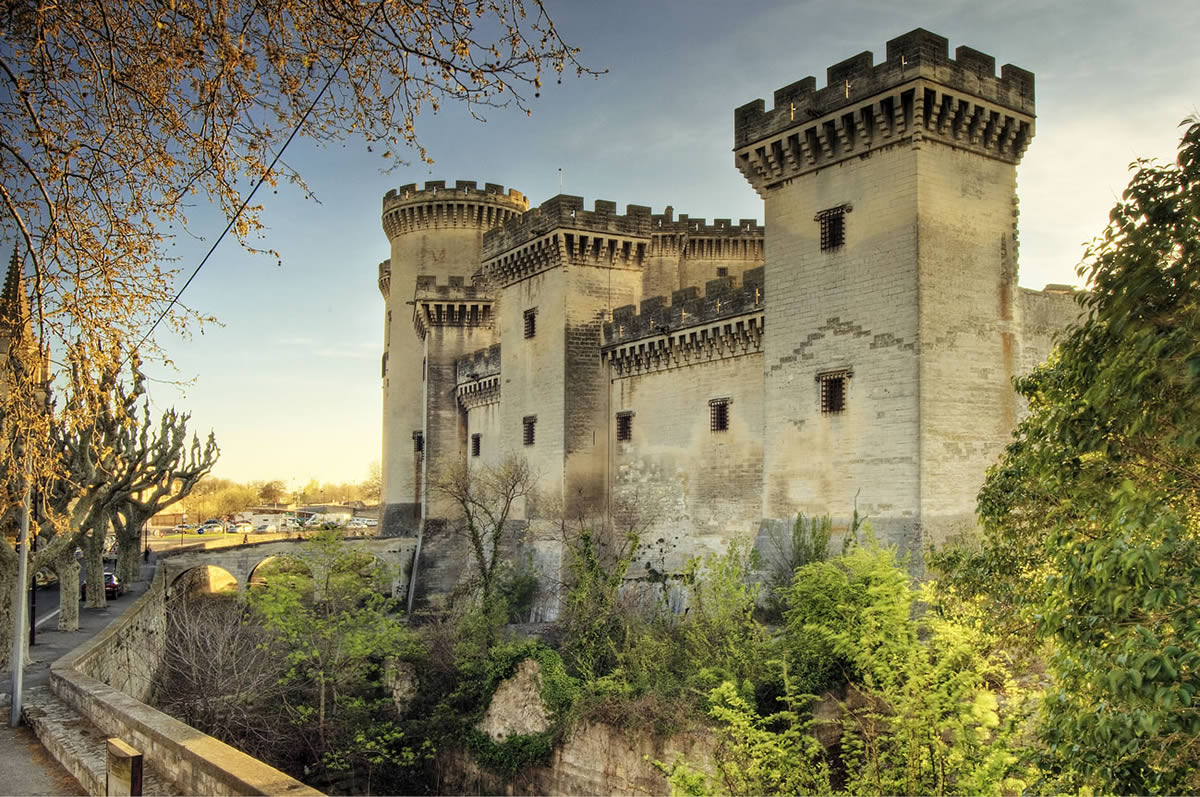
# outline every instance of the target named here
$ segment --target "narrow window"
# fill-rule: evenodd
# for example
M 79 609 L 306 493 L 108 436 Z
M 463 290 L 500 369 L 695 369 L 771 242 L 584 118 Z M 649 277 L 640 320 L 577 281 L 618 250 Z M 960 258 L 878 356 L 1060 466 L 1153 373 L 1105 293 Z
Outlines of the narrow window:
M 387 374 L 388 352 L 385 351 L 381 358 L 381 377 L 386 378 Z
M 532 415 L 523 417 L 523 442 L 525 446 L 530 446 L 534 445 L 535 437 L 536 416 Z
M 731 399 L 727 398 L 718 398 L 709 401 L 710 413 L 710 428 L 712 432 L 723 432 L 728 430 L 729 426 L 729 406 Z
M 481 434 L 471 434 L 471 456 L 476 457 L 480 456 L 481 446 Z
M 425 449 L 423 432 L 418 430 L 412 433 L 412 438 L 414 442 L 414 453 L 419 455 L 423 454 Z
M 524 338 L 533 338 L 536 333 L 536 308 L 532 309 L 526 310 L 524 314 Z
M 633 411 L 623 411 L 617 413 L 616 418 L 617 425 L 616 432 L 618 441 L 627 442 L 632 440 L 632 427 Z
M 717 267 L 716 272 L 718 278 L 727 277 L 728 275 L 728 267 Z
M 821 211 L 814 216 L 814 220 L 820 224 L 820 245 L 821 251 L 833 251 L 841 248 L 845 241 L 845 215 L 852 209 L 850 204 L 845 204 Z
M 825 373 L 817 375 L 817 380 L 819 384 L 821 412 L 827 414 L 840 413 L 845 410 L 846 404 L 848 382 L 851 372 L 847 369 Z

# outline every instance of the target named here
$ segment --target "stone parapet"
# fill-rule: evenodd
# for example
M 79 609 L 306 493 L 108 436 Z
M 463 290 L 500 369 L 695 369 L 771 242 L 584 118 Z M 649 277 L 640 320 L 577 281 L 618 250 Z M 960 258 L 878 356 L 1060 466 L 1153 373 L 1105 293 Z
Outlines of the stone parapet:
M 1034 74 L 1011 64 L 1003 65 L 1000 78 L 995 77 L 995 58 L 966 46 L 956 48 L 954 60 L 949 57 L 947 38 L 919 28 L 886 43 L 886 61 L 875 66 L 871 51 L 866 51 L 827 68 L 827 86 L 817 90 L 815 77 L 809 76 L 776 90 L 773 96 L 774 109 L 766 112 L 764 100 L 759 99 L 737 108 L 734 113 L 735 148 L 769 137 L 780 131 L 854 105 L 862 99 L 920 78 L 926 78 L 944 86 L 1029 116 L 1034 115 Z
M 499 402 L 501 390 L 501 348 L 499 343 L 456 360 L 456 395 L 463 408 L 468 409 Z
M 413 183 L 387 192 L 383 199 L 382 220 L 384 230 L 390 240 L 400 235 L 421 230 L 456 228 L 492 229 L 528 210 L 528 200 L 521 192 L 511 189 L 506 192 L 502 185 L 487 183 L 480 190 L 475 181 L 456 181 L 453 187 L 447 187 L 446 181 L 427 181 L 422 188 Z
M 494 297 L 485 288 L 466 283 L 465 277 L 450 276 L 446 284 L 438 284 L 436 275 L 417 275 L 414 296 L 414 324 L 418 337 L 423 340 L 427 332 L 434 327 L 452 326 L 467 327 L 491 327 L 494 322 Z
M 380 263 L 378 267 L 378 286 L 381 294 L 385 301 L 390 297 L 391 265 L 390 258 Z
M 618 269 L 641 269 L 650 240 L 651 216 L 649 207 L 628 205 L 624 215 L 616 213 L 616 203 L 596 199 L 593 211 L 583 211 L 583 198 L 560 194 L 498 229 L 490 231 L 484 235 L 482 275 L 496 285 L 507 286 L 540 272 L 563 265 L 578 265 Z
M 686 214 L 680 214 L 676 220 L 672 207 L 668 206 L 663 214 L 651 215 L 651 234 L 650 255 L 679 255 L 694 260 L 721 260 L 740 259 L 761 261 L 763 257 L 763 245 L 765 228 L 754 219 L 739 219 L 736 224 L 730 219 L 714 219 L 711 225 L 703 218 L 691 218 Z
M 827 69 L 827 86 L 818 90 L 811 76 L 775 91 L 773 109 L 768 112 L 762 99 L 741 106 L 734 113 L 735 164 L 760 193 L 780 181 L 902 141 L 917 144 L 924 138 L 1017 164 L 1032 138 L 1034 113 L 1034 74 L 1009 64 L 995 77 L 995 58 L 967 47 L 958 47 L 952 60 L 948 55 L 948 39 L 920 28 L 887 42 L 887 60 L 875 66 L 871 52 L 864 52 Z
M 480 378 L 499 375 L 501 366 L 501 347 L 499 343 L 488 347 L 459 358 L 455 361 L 457 384 L 461 385 Z
M 691 327 L 704 325 L 719 319 L 762 311 L 765 299 L 763 284 L 764 269 L 760 267 L 744 272 L 741 286 L 735 289 L 732 278 L 726 277 L 707 281 L 703 297 L 695 286 L 673 292 L 668 303 L 667 297 L 651 297 L 641 301 L 640 312 L 633 304 L 614 309 L 612 321 L 604 323 L 602 331 L 602 347 L 608 347 L 650 336 L 656 336 Z

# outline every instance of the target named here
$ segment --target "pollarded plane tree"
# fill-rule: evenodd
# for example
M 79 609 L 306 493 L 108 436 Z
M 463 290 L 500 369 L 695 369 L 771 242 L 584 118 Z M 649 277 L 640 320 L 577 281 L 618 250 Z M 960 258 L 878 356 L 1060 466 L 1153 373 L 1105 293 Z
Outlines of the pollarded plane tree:
M 544 79 L 572 70 L 587 74 L 538 0 L 128 0 L 82 0 L 70 3 L 9 3 L 0 8 L 0 238 L 18 243 L 32 294 L 32 324 L 39 350 L 57 352 L 78 344 L 95 378 L 78 386 L 84 389 L 161 319 L 177 331 L 205 316 L 174 301 L 179 267 L 169 256 L 174 234 L 189 233 L 188 204 L 208 198 L 229 218 L 231 232 L 249 249 L 262 231 L 261 208 L 249 199 L 257 186 L 291 182 L 305 190 L 301 175 L 280 155 L 294 133 L 325 143 L 356 136 L 392 164 L 405 149 L 428 161 L 417 139 L 416 116 L 457 100 L 479 118 L 488 108 L 511 105 L 527 112 Z M 13 481 L 26 467 L 13 456 L 49 445 L 45 435 L 30 437 L 30 446 L 0 449 L 0 474 Z M 84 423 L 93 402 L 74 401 L 59 407 L 72 428 Z M 29 469 L 37 478 L 51 475 L 44 456 Z M 137 347 L 149 357 L 157 353 L 152 338 Z

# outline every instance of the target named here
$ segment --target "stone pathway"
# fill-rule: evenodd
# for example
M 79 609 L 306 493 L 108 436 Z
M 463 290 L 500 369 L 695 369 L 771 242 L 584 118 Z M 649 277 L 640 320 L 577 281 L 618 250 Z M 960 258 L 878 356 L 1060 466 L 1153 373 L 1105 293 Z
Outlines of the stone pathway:
M 132 585 L 129 591 L 103 609 L 80 608 L 80 631 L 62 632 L 55 630 L 55 619 L 38 629 L 36 643 L 29 652 L 33 662 L 25 668 L 23 700 L 25 723 L 17 728 L 8 727 L 11 676 L 6 669 L 0 675 L 3 679 L 0 711 L 3 721 L 0 731 L 0 795 L 79 795 L 104 793 L 103 756 L 106 749 L 103 735 L 86 720 L 76 714 L 50 694 L 47 686 L 51 664 L 104 628 L 144 592 L 154 571 L 153 565 L 142 565 L 143 580 Z M 90 745 L 100 751 L 98 791 L 94 786 L 95 777 L 67 771 L 47 750 L 58 743 L 43 735 L 41 743 L 34 731 L 39 720 L 44 730 L 62 734 L 62 742 L 68 749 L 83 745 Z M 155 780 L 155 792 L 147 783 L 144 794 L 173 794 Z

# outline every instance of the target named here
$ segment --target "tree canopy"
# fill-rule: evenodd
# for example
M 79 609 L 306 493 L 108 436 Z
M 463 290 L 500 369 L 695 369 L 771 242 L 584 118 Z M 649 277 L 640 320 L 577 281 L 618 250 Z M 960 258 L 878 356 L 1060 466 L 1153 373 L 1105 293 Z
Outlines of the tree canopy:
M 1115 793 L 1168 793 L 1200 789 L 1197 742 L 1200 731 L 1200 461 L 1200 122 L 1188 121 L 1175 164 L 1140 161 L 1102 236 L 1092 244 L 1078 272 L 1090 282 L 1081 320 L 1067 331 L 1050 361 L 1016 384 L 1030 407 L 1001 463 L 990 471 L 978 501 L 986 533 L 978 551 L 954 551 L 935 560 L 959 586 L 987 597 L 1011 640 L 1027 637 L 1048 642 L 1053 683 L 1044 708 L 1043 729 L 1051 760 L 1067 788 L 1086 786 Z
M 546 77 L 583 69 L 538 0 L 171 0 L 85 1 L 69 3 L 7 3 L 0 11 L 0 239 L 18 243 L 32 298 L 32 327 L 39 347 L 65 362 L 68 349 L 97 373 L 135 348 L 153 351 L 153 340 L 138 344 L 161 316 L 176 330 L 203 316 L 175 303 L 178 270 L 169 253 L 173 236 L 190 233 L 187 209 L 205 198 L 219 206 L 242 245 L 254 248 L 262 208 L 249 199 L 259 184 L 275 185 L 281 180 L 303 185 L 302 176 L 280 155 L 295 133 L 323 143 L 355 135 L 392 163 L 406 147 L 428 160 L 417 139 L 416 115 L 458 100 L 476 115 L 489 106 L 515 105 L 524 111 Z M 85 416 L 91 404 L 81 400 L 59 408 L 68 415 Z M 19 473 L 18 463 L 5 462 L 3 473 Z M 30 448 L 44 447 L 44 434 Z

